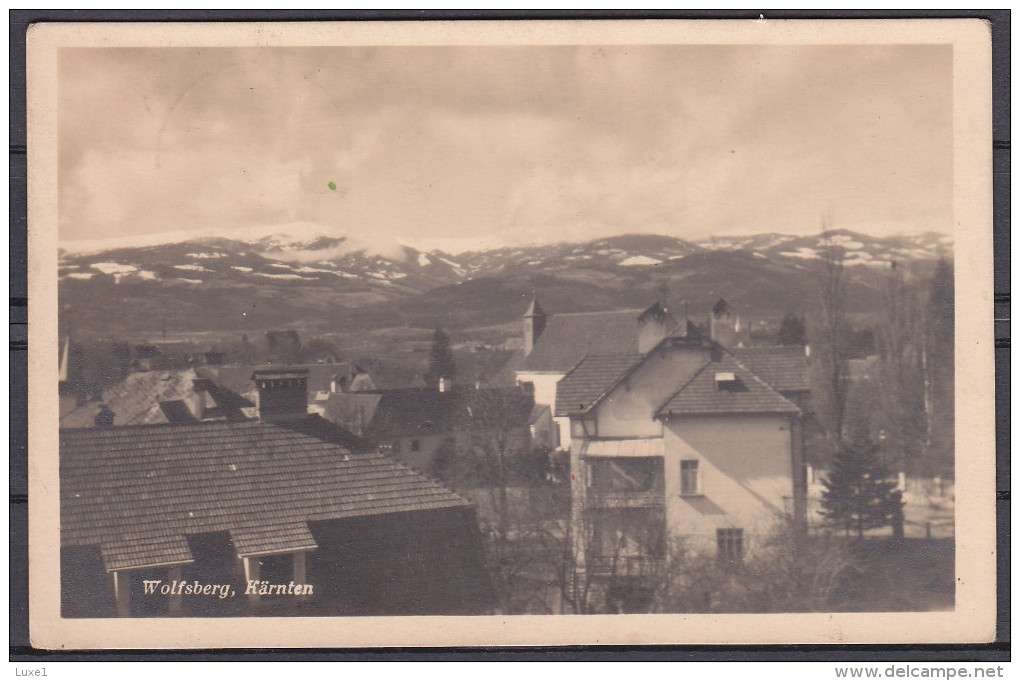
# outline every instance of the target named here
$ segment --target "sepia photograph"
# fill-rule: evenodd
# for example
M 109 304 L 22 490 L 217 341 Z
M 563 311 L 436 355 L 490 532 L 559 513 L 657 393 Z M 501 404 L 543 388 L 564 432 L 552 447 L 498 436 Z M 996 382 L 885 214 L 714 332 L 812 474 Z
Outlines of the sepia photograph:
M 34 583 L 33 641 L 94 647 L 241 645 L 395 645 L 992 640 L 994 633 L 994 447 L 991 350 L 991 301 L 990 118 L 985 79 L 991 47 L 981 22 L 588 22 L 283 25 L 49 25 L 29 32 L 30 181 L 31 482 L 48 490 L 30 510 Z

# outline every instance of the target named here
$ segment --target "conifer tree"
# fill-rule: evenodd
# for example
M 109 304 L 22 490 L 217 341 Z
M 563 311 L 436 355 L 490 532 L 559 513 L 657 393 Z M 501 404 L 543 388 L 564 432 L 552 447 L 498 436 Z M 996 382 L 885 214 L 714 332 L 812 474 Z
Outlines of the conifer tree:
M 891 524 L 893 516 L 902 503 L 895 491 L 896 483 L 890 480 L 878 457 L 878 448 L 870 443 L 861 443 L 854 446 L 841 447 L 834 459 L 830 473 L 824 481 L 824 487 L 821 512 L 829 525 L 845 530 L 848 536 L 853 529 L 862 539 L 865 530 L 881 527 Z
M 792 313 L 787 313 L 782 320 L 778 334 L 778 344 L 785 346 L 803 346 L 807 344 L 807 336 L 806 325 L 804 319 Z
M 426 376 L 426 381 L 429 387 L 436 387 L 441 378 L 451 379 L 455 375 L 456 369 L 452 353 L 450 349 L 450 338 L 442 329 L 437 328 L 434 334 L 430 352 L 428 370 Z

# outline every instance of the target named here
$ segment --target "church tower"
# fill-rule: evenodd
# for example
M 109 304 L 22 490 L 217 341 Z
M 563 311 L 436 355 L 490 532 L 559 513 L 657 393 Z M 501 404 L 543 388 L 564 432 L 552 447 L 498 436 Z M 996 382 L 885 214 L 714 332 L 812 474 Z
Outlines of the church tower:
M 524 357 L 530 356 L 535 343 L 546 328 L 547 320 L 546 314 L 540 305 L 536 293 L 529 307 L 523 316 L 523 327 Z

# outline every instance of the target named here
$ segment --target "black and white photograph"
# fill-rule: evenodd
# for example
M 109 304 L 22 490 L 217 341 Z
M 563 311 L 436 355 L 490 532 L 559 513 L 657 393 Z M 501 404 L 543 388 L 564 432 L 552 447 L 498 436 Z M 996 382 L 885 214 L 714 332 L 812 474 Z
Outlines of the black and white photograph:
M 967 340 L 989 327 L 991 229 L 980 79 L 966 79 L 982 33 L 964 20 L 936 30 L 922 22 L 839 28 L 838 22 L 699 22 L 638 22 L 345 26 L 163 26 L 50 26 L 29 69 L 30 130 L 45 151 L 30 180 L 30 286 L 46 289 L 32 363 L 32 437 L 53 451 L 33 451 L 30 466 L 55 484 L 32 521 L 44 529 L 45 608 L 55 623 L 39 639 L 53 643 L 109 628 L 117 645 L 188 632 L 289 632 L 274 645 L 320 645 L 287 622 L 320 623 L 360 642 L 388 621 L 435 636 L 444 643 L 586 643 L 599 627 L 613 643 L 635 622 L 632 642 L 870 640 L 994 638 L 994 509 L 980 499 L 994 492 L 990 348 Z

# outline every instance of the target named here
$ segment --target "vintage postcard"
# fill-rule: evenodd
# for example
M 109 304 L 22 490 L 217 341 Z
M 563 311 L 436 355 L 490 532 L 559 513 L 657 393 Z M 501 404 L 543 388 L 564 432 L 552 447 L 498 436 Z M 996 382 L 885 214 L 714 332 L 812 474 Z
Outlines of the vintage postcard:
M 39 24 L 28 33 L 30 312 L 30 612 L 32 643 L 47 648 L 323 647 L 727 643 L 927 643 L 992 641 L 995 629 L 990 32 L 983 21 L 760 21 L 356 22 L 294 24 Z

